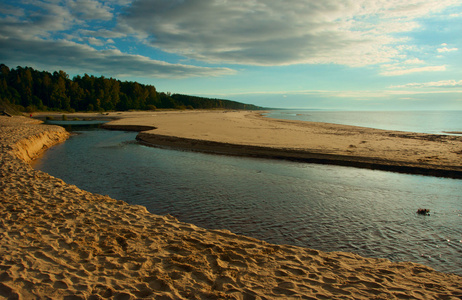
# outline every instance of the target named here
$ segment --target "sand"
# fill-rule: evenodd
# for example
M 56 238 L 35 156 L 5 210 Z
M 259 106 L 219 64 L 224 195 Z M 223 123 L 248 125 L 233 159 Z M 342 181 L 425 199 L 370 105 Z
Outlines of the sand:
M 393 131 L 334 124 L 271 119 L 262 117 L 260 112 L 236 111 L 179 111 L 181 112 L 125 113 L 122 119 L 108 123 L 106 128 L 144 130 L 137 136 L 139 140 L 152 145 L 226 154 L 297 160 L 308 162 L 341 165 L 408 173 L 457 178 L 462 178 L 462 136 L 429 134 Z
M 182 223 L 170 216 L 160 216 L 149 213 L 144 207 L 131 205 L 105 196 L 90 193 L 30 167 L 29 162 L 43 150 L 66 139 L 68 135 L 61 127 L 40 125 L 25 117 L 0 117 L 1 167 L 0 224 L 0 299 L 460 299 L 462 295 L 462 276 L 437 272 L 425 266 L 408 262 L 396 263 L 383 259 L 365 258 L 351 253 L 337 252 L 328 253 L 306 248 L 283 245 L 275 245 L 251 238 L 237 235 L 225 230 L 206 230 L 191 224 Z

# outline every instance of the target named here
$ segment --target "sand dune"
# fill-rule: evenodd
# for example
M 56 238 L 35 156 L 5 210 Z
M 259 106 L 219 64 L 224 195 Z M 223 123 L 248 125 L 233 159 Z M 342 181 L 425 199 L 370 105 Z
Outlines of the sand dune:
M 170 216 L 159 216 L 148 213 L 144 207 L 131 205 L 104 196 L 92 194 L 44 173 L 31 168 L 28 162 L 44 149 L 64 140 L 69 135 L 59 127 L 39 125 L 24 117 L 0 117 L 1 168 L 0 223 L 0 299 L 458 299 L 462 297 L 462 276 L 437 272 L 425 266 L 411 263 L 393 263 L 387 260 L 364 258 L 354 254 L 339 252 L 327 253 L 311 249 L 271 244 L 251 238 L 236 235 L 226 230 L 206 230 L 193 225 L 180 222 Z

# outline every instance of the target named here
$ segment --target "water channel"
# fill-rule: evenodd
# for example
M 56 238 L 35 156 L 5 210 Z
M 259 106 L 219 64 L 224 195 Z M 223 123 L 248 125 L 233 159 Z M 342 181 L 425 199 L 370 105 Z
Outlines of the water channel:
M 368 257 L 386 258 L 395 261 L 410 261 L 424 264 L 441 271 L 462 274 L 462 180 L 421 176 L 346 167 L 309 164 L 296 162 L 216 155 L 156 148 L 140 145 L 135 140 L 136 132 L 96 130 L 79 130 L 67 141 L 48 150 L 34 167 L 91 192 L 107 195 L 126 202 L 146 206 L 149 211 L 156 214 L 170 214 L 182 221 L 213 229 L 228 229 L 235 233 L 250 236 L 273 243 L 297 245 L 327 251 L 349 251 Z M 431 210 L 430 216 L 416 215 L 417 208 L 427 208 Z

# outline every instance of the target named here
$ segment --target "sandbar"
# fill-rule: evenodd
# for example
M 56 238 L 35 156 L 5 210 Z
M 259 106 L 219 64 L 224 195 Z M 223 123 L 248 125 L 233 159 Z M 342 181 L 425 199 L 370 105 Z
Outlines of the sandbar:
M 136 139 L 150 145 L 232 155 L 240 155 L 295 160 L 314 163 L 332 164 L 407 173 L 456 178 L 462 178 L 462 136 L 439 134 L 429 134 L 384 130 L 353 126 L 324 123 L 272 119 L 263 117 L 261 112 L 247 111 L 177 111 L 175 112 L 139 112 L 125 113 L 118 119 L 103 125 L 109 129 L 142 130 Z
M 438 272 L 423 265 L 407 262 L 391 262 L 385 259 L 367 258 L 355 254 L 342 252 L 324 252 L 312 249 L 285 245 L 277 245 L 232 233 L 226 230 L 208 230 L 182 222 L 169 215 L 161 216 L 149 213 L 144 207 L 132 205 L 106 196 L 89 193 L 41 171 L 34 170 L 28 163 L 44 150 L 65 140 L 69 135 L 62 127 L 45 125 L 24 117 L 0 117 L 0 188 L 0 299 L 460 299 L 462 295 L 462 276 Z

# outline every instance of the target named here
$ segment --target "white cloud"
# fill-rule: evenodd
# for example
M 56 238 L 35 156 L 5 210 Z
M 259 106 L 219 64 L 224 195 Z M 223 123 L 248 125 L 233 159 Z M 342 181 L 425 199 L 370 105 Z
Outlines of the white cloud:
M 70 71 L 95 73 L 113 76 L 178 78 L 202 76 L 220 76 L 234 74 L 235 70 L 219 67 L 202 67 L 176 63 L 169 63 L 138 55 L 131 55 L 112 48 L 107 50 L 98 51 L 91 46 L 103 46 L 107 44 L 114 44 L 113 38 L 126 37 L 124 33 L 91 27 L 89 22 L 96 20 L 100 22 L 109 20 L 113 18 L 112 9 L 107 1 L 83 0 L 73 0 L 61 1 L 43 1 L 37 0 L 32 2 L 25 0 L 30 6 L 26 9 L 15 9 L 8 7 L 1 10 L 0 21 L 0 55 L 3 63 L 13 66 L 19 65 L 35 67 L 52 71 L 65 68 Z M 117 5 L 126 5 L 130 1 L 118 0 Z
M 190 0 L 191 1 L 138 0 L 120 18 L 121 25 L 143 38 L 151 45 L 165 51 L 208 62 L 262 65 L 284 65 L 302 63 L 332 63 L 356 66 L 384 63 L 402 54 L 397 47 L 406 41 L 394 37 L 393 33 L 412 31 L 419 27 L 418 19 L 432 13 L 440 11 L 450 6 L 460 4 L 457 0 L 428 1 L 424 0 L 393 1 L 371 0 L 294 0 L 290 2 L 254 0 L 214 1 Z
M 93 37 L 92 37 L 88 38 L 89 45 L 90 44 L 96 46 L 103 46 L 104 44 L 105 43 L 101 40 L 97 39 Z
M 407 65 L 412 65 L 425 64 L 425 62 L 423 60 L 416 58 L 412 59 L 409 59 L 404 61 L 402 64 Z
M 455 80 L 444 80 L 440 81 L 422 83 L 410 83 L 403 85 L 393 86 L 390 88 L 443 88 L 462 88 L 462 80 L 457 81 Z
M 241 96 L 250 95 L 280 95 L 285 98 L 291 96 L 320 96 L 329 98 L 333 97 L 340 98 L 351 98 L 357 100 L 357 99 L 372 98 L 381 98 L 387 95 L 387 91 L 379 91 L 357 90 L 344 90 L 340 91 L 334 90 L 287 90 L 271 91 L 265 90 L 263 91 L 244 92 L 234 93 L 221 93 L 220 91 L 216 91 L 214 95 L 225 97 Z
M 112 3 L 116 5 L 123 6 L 127 6 L 133 2 L 137 0 L 111 0 L 111 4 Z
M 29 40 L 11 39 L 13 38 L 5 39 L 0 38 L 0 56 L 4 62 L 13 65 L 25 65 L 43 69 L 47 69 L 51 71 L 65 68 L 69 72 L 80 72 L 84 70 L 89 73 L 103 74 L 109 76 L 149 77 L 172 78 L 179 78 L 201 76 L 220 76 L 234 74 L 234 70 L 227 68 L 217 68 L 201 67 L 179 64 L 172 64 L 161 61 L 154 60 L 144 56 L 127 54 L 113 49 L 98 51 L 90 46 L 63 40 L 49 41 L 41 39 Z M 29 48 L 34 51 L 17 51 L 17 49 L 24 49 Z
M 456 51 L 459 49 L 457 48 L 452 48 L 442 47 L 444 48 L 439 48 L 438 47 L 437 52 L 441 53 L 450 52 Z
M 105 20 L 110 20 L 113 16 L 112 11 L 113 9 L 104 3 L 94 0 L 75 0 L 67 3 L 69 7 L 72 11 L 72 13 L 79 17 L 86 19 Z
M 386 76 L 394 76 L 405 75 L 413 73 L 427 72 L 444 71 L 446 70 L 446 66 L 425 66 L 427 67 L 409 68 L 400 68 L 390 69 L 381 73 L 381 75 Z
M 73 26 L 80 23 L 71 13 L 69 9 L 56 3 L 36 1 L 27 9 L 21 9 L 22 13 L 14 14 L 6 14 L 0 17 L 0 36 L 7 37 L 17 37 L 27 39 L 34 39 L 38 37 L 50 37 L 53 32 L 59 32 L 67 30 Z
M 23 16 L 24 14 L 24 9 L 17 7 L 12 6 L 7 4 L 2 4 L 2 6 L 0 6 L 0 14 L 6 15 L 19 16 Z
M 106 38 L 119 38 L 124 37 L 127 35 L 126 34 L 116 31 L 112 31 L 107 29 L 91 30 L 85 29 L 81 29 L 77 31 L 80 34 L 87 36 L 97 37 Z
M 145 57 L 113 52 L 96 51 L 92 46 L 107 46 L 115 50 L 121 40 L 138 42 L 151 45 L 163 51 L 178 54 L 187 61 L 194 59 L 210 63 L 222 63 L 259 65 L 320 64 L 341 64 L 351 66 L 362 66 L 376 64 L 388 64 L 383 74 L 388 76 L 442 70 L 444 66 L 424 66 L 425 62 L 416 58 L 408 58 L 406 54 L 412 47 L 403 34 L 419 28 L 421 18 L 454 5 L 460 4 L 460 0 L 442 0 L 438 1 L 414 0 L 401 1 L 391 0 L 291 0 L 289 5 L 285 1 L 245 0 L 168 0 L 117 0 L 113 1 L 91 0 L 18 0 L 0 8 L 0 54 L 5 63 L 12 61 L 19 64 L 38 65 L 47 62 L 53 65 L 81 68 L 110 73 L 113 67 L 126 68 L 126 74 L 144 74 L 148 76 L 182 77 L 193 76 L 215 76 L 235 73 L 232 69 L 190 66 L 183 64 L 170 64 Z M 458 49 L 440 45 L 441 52 L 454 51 Z M 393 64 L 401 60 L 401 65 Z

